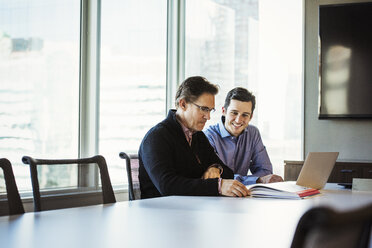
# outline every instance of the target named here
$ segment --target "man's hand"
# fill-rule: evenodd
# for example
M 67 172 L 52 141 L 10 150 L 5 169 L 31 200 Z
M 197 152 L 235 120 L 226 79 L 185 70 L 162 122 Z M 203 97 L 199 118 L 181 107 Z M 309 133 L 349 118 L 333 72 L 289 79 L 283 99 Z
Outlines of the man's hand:
M 244 197 L 250 195 L 250 191 L 246 188 L 246 186 L 239 182 L 240 181 L 229 179 L 222 179 L 221 182 L 221 194 L 225 196 Z
M 220 172 L 221 172 L 219 168 L 213 167 L 209 167 L 204 173 L 202 179 L 209 179 L 216 178 L 220 178 Z
M 264 183 L 264 184 L 268 183 L 281 182 L 283 181 L 282 177 L 279 176 L 274 174 L 269 174 L 271 175 L 262 176 L 264 177 L 259 177 L 256 182 L 259 183 Z

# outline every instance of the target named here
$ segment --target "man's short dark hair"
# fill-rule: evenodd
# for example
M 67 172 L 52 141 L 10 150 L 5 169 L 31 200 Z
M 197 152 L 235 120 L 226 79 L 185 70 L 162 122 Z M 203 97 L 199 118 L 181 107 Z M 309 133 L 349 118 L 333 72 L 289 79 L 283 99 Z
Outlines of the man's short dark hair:
M 224 108 L 226 109 L 229 107 L 231 100 L 232 99 L 244 102 L 252 102 L 252 114 L 254 110 L 256 102 L 255 97 L 253 94 L 246 89 L 241 87 L 237 87 L 228 92 L 228 93 L 225 100 Z
M 185 79 L 179 87 L 176 93 L 175 99 L 175 103 L 176 107 L 178 107 L 180 98 L 181 99 L 185 99 L 187 103 L 188 102 L 193 102 L 197 100 L 202 94 L 207 93 L 214 95 L 218 94 L 218 86 L 211 83 L 205 78 L 200 76 L 194 76 L 186 79 Z

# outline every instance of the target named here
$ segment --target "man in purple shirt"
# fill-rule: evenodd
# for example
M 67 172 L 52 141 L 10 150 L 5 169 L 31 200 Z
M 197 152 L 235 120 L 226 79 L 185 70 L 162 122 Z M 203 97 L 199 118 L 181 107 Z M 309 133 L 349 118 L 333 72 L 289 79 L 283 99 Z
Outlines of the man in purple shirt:
M 255 96 L 244 88 L 238 87 L 231 90 L 227 95 L 222 111 L 223 114 L 219 123 L 210 127 L 204 131 L 211 144 L 222 161 L 233 170 L 236 179 L 247 185 L 255 183 L 267 183 L 283 181 L 281 177 L 272 173 L 272 165 L 262 140 L 258 129 L 254 126 L 249 124 L 253 116 L 253 112 L 255 107 Z M 248 175 L 249 169 L 253 175 Z

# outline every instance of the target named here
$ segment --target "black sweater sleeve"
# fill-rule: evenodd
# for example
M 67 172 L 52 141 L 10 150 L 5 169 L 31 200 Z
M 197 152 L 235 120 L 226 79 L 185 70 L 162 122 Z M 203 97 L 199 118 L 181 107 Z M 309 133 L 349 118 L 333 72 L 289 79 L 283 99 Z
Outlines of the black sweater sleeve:
M 139 152 L 140 162 L 140 175 L 141 193 L 144 198 L 148 197 L 172 195 L 200 195 L 218 196 L 218 179 L 201 179 L 204 172 L 206 163 L 218 163 L 224 166 L 213 150 L 205 136 L 204 139 L 208 142 L 208 146 L 204 145 L 203 137 L 200 142 L 200 150 L 198 153 L 202 156 L 205 163 L 199 164 L 193 155 L 192 151 L 188 145 L 186 139 L 180 135 L 175 135 L 166 128 L 160 125 L 152 129 L 145 137 L 141 144 Z M 230 178 L 233 177 L 231 170 L 226 165 L 222 176 Z
M 233 179 L 234 177 L 233 171 L 227 166 L 223 163 L 215 152 L 214 148 L 211 146 L 209 141 L 203 132 L 198 132 L 198 141 L 199 147 L 197 150 L 199 154 L 199 155 L 202 159 L 204 165 L 205 164 L 206 168 L 213 164 L 218 164 L 222 166 L 223 170 L 223 172 L 221 176 L 223 179 Z

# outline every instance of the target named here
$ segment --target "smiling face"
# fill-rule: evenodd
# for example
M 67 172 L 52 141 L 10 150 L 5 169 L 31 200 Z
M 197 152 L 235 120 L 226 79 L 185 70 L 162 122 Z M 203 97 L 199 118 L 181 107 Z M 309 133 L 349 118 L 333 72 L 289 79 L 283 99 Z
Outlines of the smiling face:
M 186 102 L 184 98 L 179 101 L 179 107 L 177 112 L 179 112 L 182 123 L 188 128 L 194 131 L 202 131 L 206 123 L 210 118 L 210 111 L 204 111 L 197 106 L 203 107 L 207 107 L 205 109 L 210 109 L 208 110 L 214 109 L 215 105 L 215 98 L 213 94 L 205 93 L 198 98 L 193 102 Z
M 230 104 L 226 110 L 223 106 L 222 108 L 222 112 L 225 117 L 225 121 L 224 125 L 227 131 L 232 135 L 236 137 L 240 135 L 248 125 L 251 120 L 253 115 L 252 110 L 252 103 L 251 101 L 247 102 L 239 101 L 240 100 L 231 99 L 231 100 Z

